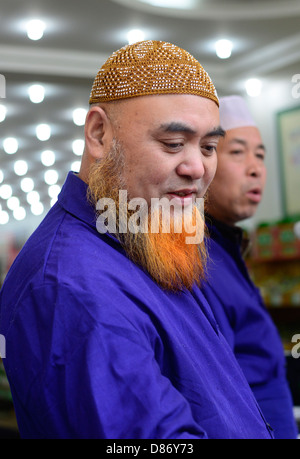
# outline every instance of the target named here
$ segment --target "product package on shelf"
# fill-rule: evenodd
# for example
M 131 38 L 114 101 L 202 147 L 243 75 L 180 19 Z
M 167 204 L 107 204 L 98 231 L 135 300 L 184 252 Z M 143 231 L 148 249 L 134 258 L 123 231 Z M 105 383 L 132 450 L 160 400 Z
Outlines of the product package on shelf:
M 300 223 L 300 218 L 295 218 L 272 223 L 264 223 L 258 226 L 252 236 L 252 249 L 249 259 L 249 269 L 255 283 L 260 289 L 262 295 L 267 306 L 276 307 L 300 307 L 300 233 L 299 229 Z
M 253 243 L 253 257 L 259 260 L 287 259 L 292 258 L 300 258 L 300 217 L 283 220 L 273 223 L 263 223 L 258 226 L 254 234 Z

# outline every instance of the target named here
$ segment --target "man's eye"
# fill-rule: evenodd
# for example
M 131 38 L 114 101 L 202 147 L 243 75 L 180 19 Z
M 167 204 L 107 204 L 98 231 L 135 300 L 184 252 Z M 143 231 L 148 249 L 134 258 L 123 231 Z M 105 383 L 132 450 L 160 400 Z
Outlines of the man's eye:
M 167 143 L 165 142 L 164 144 L 168 149 L 173 150 L 177 150 L 181 148 L 183 144 L 181 143 Z
M 231 150 L 230 153 L 234 155 L 238 155 L 243 153 L 243 151 L 241 150 L 236 149 L 238 150 Z
M 216 145 L 206 145 L 202 147 L 202 148 L 205 152 L 209 154 L 214 154 L 212 153 L 216 152 L 217 148 Z

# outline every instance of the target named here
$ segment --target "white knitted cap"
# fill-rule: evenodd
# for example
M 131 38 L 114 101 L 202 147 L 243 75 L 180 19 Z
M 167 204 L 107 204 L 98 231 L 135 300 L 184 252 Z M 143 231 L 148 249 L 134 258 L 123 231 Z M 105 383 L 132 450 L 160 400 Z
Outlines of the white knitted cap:
M 240 96 L 236 95 L 229 96 L 223 97 L 219 99 L 220 125 L 225 131 L 241 127 L 256 126 L 256 124 L 254 120 L 244 99 Z

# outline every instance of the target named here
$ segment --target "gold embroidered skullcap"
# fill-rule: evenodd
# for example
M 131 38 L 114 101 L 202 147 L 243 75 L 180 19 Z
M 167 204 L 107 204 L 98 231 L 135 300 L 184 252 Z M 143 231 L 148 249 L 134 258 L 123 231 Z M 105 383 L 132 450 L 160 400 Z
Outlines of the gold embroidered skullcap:
M 193 94 L 213 100 L 219 106 L 219 101 L 215 87 L 209 75 L 194 57 L 186 51 L 170 43 L 159 41 L 148 41 L 140 42 L 125 46 L 112 54 L 100 69 L 93 83 L 89 103 L 105 102 L 140 96 L 164 94 Z

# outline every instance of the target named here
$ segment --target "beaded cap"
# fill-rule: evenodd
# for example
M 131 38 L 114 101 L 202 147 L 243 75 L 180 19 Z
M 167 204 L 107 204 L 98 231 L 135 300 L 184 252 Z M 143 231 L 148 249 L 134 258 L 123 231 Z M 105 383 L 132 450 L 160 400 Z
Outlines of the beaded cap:
M 194 57 L 186 51 L 170 43 L 159 41 L 152 41 L 148 40 L 125 46 L 112 54 L 100 69 L 94 81 L 90 96 L 89 103 L 105 102 L 140 96 L 163 94 L 192 94 L 211 99 L 219 106 L 219 102 L 216 90 L 209 75 Z

